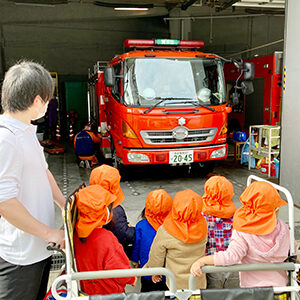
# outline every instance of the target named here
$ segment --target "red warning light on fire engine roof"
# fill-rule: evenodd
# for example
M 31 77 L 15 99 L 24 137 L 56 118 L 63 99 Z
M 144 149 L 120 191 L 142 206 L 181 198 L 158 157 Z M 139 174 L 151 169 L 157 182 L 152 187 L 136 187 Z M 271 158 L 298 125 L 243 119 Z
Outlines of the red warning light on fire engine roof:
M 185 48 L 202 48 L 204 45 L 204 41 L 188 40 L 184 40 L 180 41 L 180 47 Z
M 124 41 L 124 46 L 127 48 L 145 48 L 154 47 L 161 48 L 166 47 L 193 48 L 201 48 L 205 45 L 203 41 L 188 41 L 184 40 L 166 39 L 156 39 L 152 40 L 148 39 L 128 39 Z
M 154 40 L 148 39 L 127 39 L 124 41 L 124 45 L 126 48 L 141 47 L 153 47 L 154 45 Z

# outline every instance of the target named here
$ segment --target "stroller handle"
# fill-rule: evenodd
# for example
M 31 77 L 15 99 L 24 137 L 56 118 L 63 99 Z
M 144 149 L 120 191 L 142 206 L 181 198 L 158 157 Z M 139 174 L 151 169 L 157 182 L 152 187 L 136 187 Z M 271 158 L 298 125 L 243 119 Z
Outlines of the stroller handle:
M 64 251 L 63 250 L 59 248 L 59 245 L 53 242 L 49 242 L 47 245 L 46 249 L 49 251 L 55 251 L 61 253 L 64 258 L 65 259 L 66 259 L 66 255 Z
M 132 277 L 136 276 L 137 277 L 143 276 L 162 275 L 168 277 L 170 285 L 170 289 L 169 289 L 172 294 L 176 294 L 176 281 L 174 273 L 168 269 L 164 268 L 138 268 L 134 269 L 121 269 L 100 271 L 78 272 L 67 275 L 63 275 L 56 278 L 53 283 L 51 289 L 53 295 L 57 300 L 61 300 L 72 299 L 70 298 L 66 298 L 60 297 L 57 293 L 57 287 L 58 283 L 64 280 L 68 281 L 75 280 L 81 280 L 98 279 L 109 278 Z M 68 295 L 70 292 L 68 290 Z
M 228 266 L 203 266 L 201 269 L 202 273 L 211 273 L 228 272 L 249 271 L 270 271 L 277 270 L 294 271 L 296 267 L 294 263 L 259 263 L 255 264 L 240 264 Z M 195 290 L 196 288 L 196 276 L 191 275 L 190 273 L 189 282 L 189 289 L 191 290 Z

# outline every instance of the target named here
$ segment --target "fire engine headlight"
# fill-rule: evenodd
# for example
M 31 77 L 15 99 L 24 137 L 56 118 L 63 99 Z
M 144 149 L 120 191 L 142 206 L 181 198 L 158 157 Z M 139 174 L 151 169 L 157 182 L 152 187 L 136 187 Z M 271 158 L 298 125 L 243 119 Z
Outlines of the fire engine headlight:
M 123 136 L 127 138 L 133 139 L 137 139 L 136 135 L 132 129 L 130 127 L 125 121 L 122 121 L 122 126 Z
M 210 156 L 210 158 L 217 158 L 224 157 L 226 154 L 226 147 L 222 147 L 224 148 L 221 148 L 212 152 Z
M 148 156 L 144 154 L 136 153 L 128 153 L 127 156 L 129 162 L 141 163 L 145 163 L 150 162 L 150 160 Z

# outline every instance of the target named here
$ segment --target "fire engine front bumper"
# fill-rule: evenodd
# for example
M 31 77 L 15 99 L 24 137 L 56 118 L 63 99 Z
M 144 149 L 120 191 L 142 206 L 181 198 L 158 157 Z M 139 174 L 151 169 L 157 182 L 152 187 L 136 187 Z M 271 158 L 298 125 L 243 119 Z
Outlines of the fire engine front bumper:
M 205 147 L 177 148 L 153 149 L 139 149 L 137 148 L 133 149 L 123 148 L 123 157 L 122 162 L 124 165 L 128 165 L 153 164 L 159 164 L 182 165 L 188 165 L 195 162 L 211 161 L 223 159 L 227 158 L 227 144 L 219 144 L 221 145 L 203 146 Z

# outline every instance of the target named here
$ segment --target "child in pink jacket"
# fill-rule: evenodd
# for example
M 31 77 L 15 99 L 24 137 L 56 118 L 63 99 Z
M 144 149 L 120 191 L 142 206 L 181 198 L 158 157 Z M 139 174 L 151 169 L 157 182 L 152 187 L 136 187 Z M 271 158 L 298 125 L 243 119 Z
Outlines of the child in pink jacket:
M 254 182 L 246 188 L 240 197 L 243 206 L 236 211 L 233 220 L 233 227 L 234 229 L 229 246 L 227 250 L 218 252 L 213 255 L 202 257 L 195 262 L 191 268 L 191 272 L 194 276 L 198 276 L 202 273 L 200 268 L 205 265 L 226 266 L 226 265 L 260 263 L 280 263 L 285 261 L 288 257 L 290 246 L 290 242 L 289 229 L 286 223 L 277 218 L 280 206 L 286 205 L 285 201 L 281 199 L 277 191 L 273 186 L 266 182 Z M 288 282 L 288 277 L 286 271 L 249 271 L 245 272 L 240 272 L 240 283 L 241 287 L 285 286 Z

